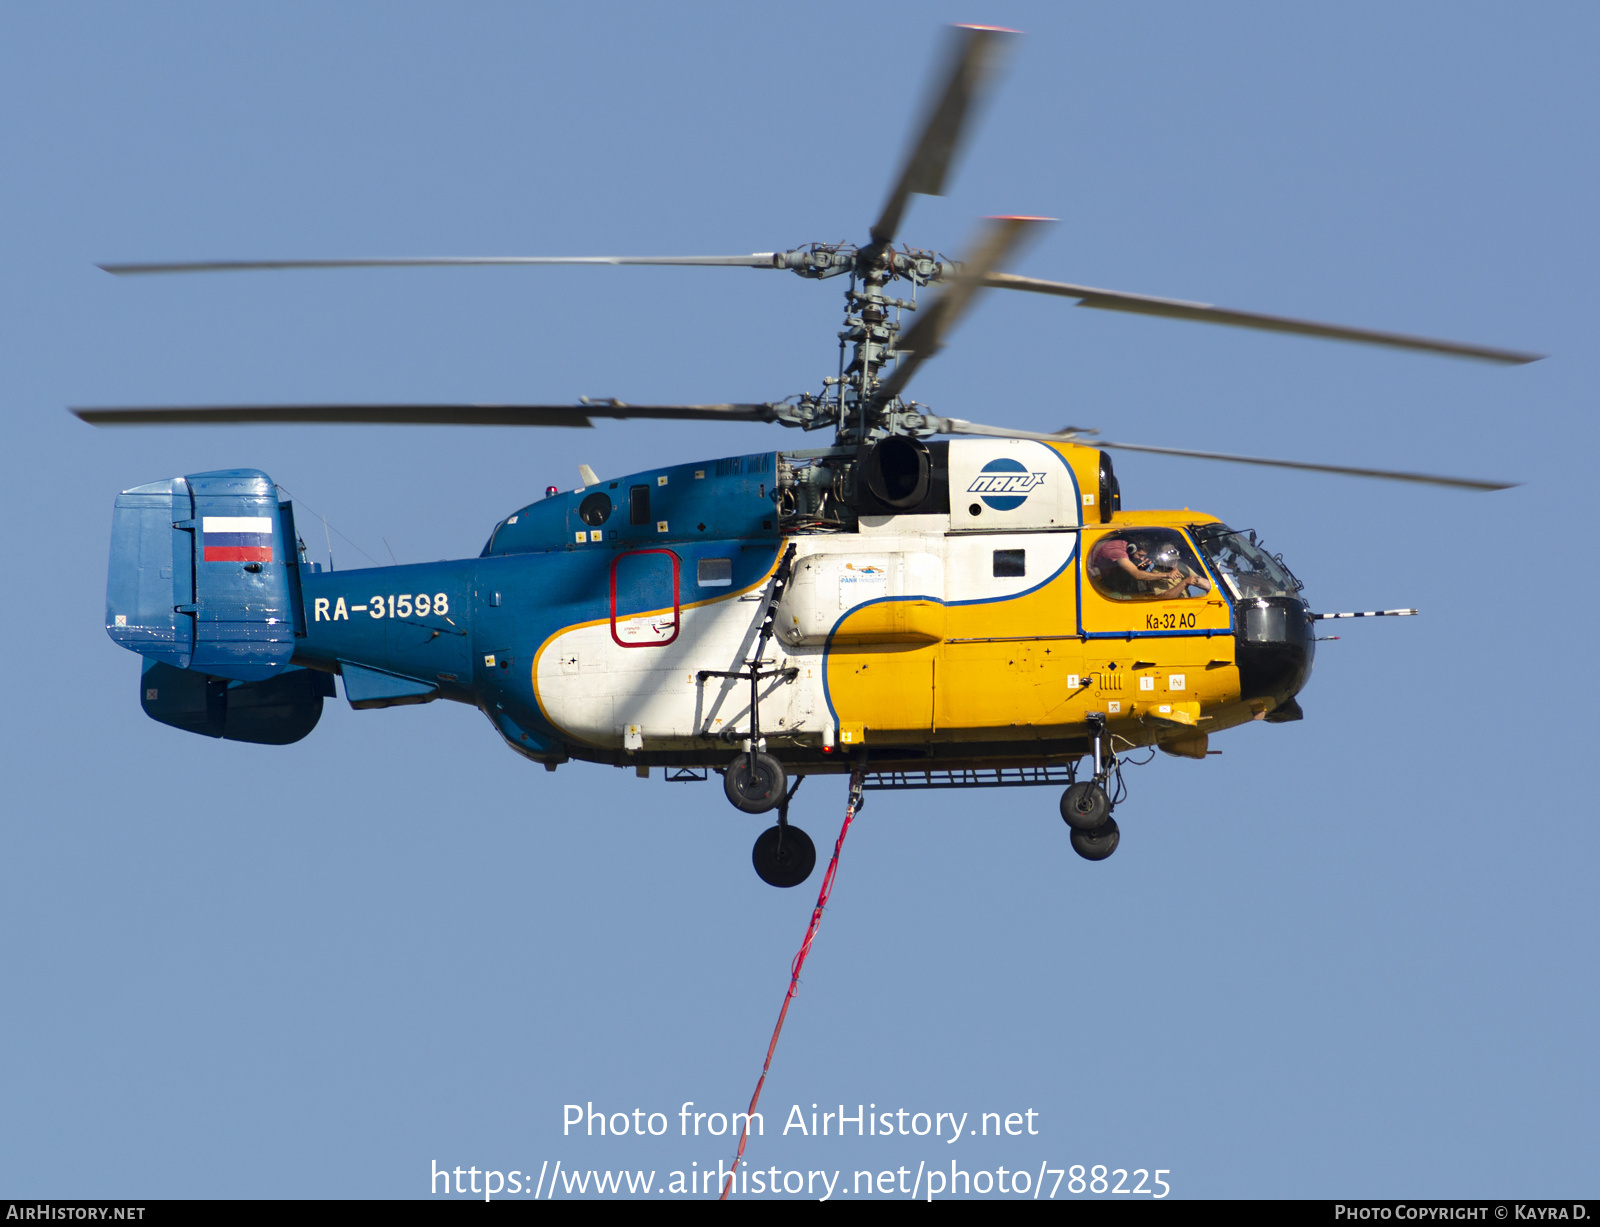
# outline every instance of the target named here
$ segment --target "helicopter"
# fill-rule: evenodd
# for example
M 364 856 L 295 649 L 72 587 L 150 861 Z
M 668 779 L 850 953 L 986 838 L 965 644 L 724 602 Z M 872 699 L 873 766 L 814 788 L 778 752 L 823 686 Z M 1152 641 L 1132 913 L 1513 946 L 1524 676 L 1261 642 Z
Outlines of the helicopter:
M 1256 537 L 1200 512 L 1125 509 L 1111 453 L 1122 450 L 1492 491 L 1503 482 L 1111 442 L 1080 426 L 1043 434 L 937 415 L 904 392 L 985 292 L 1006 290 L 1066 298 L 1084 307 L 1368 344 L 1515 366 L 1543 355 L 1265 314 L 1022 276 L 1006 270 L 1048 218 L 987 218 L 959 259 L 896 242 L 913 195 L 939 195 L 1017 33 L 995 27 L 955 25 L 903 163 L 865 244 L 821 243 L 744 256 L 422 257 L 202 261 L 100 265 L 114 275 L 376 267 L 595 265 L 712 266 L 780 271 L 847 284 L 837 367 L 816 390 L 765 403 L 650 404 L 584 398 L 575 404 L 331 404 L 72 408 L 92 426 L 327 423 L 589 427 L 597 420 L 755 422 L 833 434 L 826 446 L 740 454 L 603 479 L 586 465 L 574 490 L 551 488 L 497 522 L 477 558 L 336 571 L 309 560 L 289 501 L 264 471 L 243 468 L 185 475 L 127 489 L 115 501 L 105 623 L 111 639 L 142 656 L 141 706 L 157 722 L 214 738 L 280 746 L 310 734 L 338 675 L 354 710 L 449 701 L 478 707 L 511 750 L 551 771 L 580 760 L 688 782 L 720 774 L 728 800 L 744 813 L 777 815 L 755 842 L 751 861 L 764 882 L 791 888 L 813 872 L 816 846 L 787 813 L 806 775 L 850 774 L 855 789 L 1060 786 L 1059 810 L 1078 855 L 1099 862 L 1117 850 L 1124 757 L 1142 747 L 1204 760 L 1214 734 L 1254 721 L 1298 721 L 1322 618 L 1413 615 L 1415 609 L 1313 614 L 1294 571 Z

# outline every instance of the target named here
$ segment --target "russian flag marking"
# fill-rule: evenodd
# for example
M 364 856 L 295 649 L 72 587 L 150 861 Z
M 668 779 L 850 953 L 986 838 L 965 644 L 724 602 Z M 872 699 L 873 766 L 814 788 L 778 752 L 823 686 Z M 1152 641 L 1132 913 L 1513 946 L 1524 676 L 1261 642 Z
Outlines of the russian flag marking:
M 203 540 L 203 560 L 209 562 L 271 562 L 273 558 L 272 540 L 273 525 L 270 517 L 235 517 L 205 516 L 202 523 Z

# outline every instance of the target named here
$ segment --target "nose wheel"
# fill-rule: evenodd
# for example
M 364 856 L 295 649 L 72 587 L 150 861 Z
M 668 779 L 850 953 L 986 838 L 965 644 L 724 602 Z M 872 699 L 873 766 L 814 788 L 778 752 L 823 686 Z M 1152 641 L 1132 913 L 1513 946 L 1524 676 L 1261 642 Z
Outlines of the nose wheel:
M 1063 793 L 1060 804 L 1061 816 L 1070 828 L 1070 841 L 1074 850 L 1087 861 L 1101 861 L 1112 855 L 1120 841 L 1120 829 L 1111 814 L 1113 804 L 1105 784 L 1116 767 L 1116 758 L 1109 745 L 1104 715 L 1092 712 L 1087 719 L 1093 756 L 1094 774 L 1092 779 L 1073 783 Z
M 1116 850 L 1120 839 L 1119 827 L 1115 820 L 1108 816 L 1100 826 L 1091 830 L 1072 829 L 1069 839 L 1074 850 L 1087 861 L 1100 861 L 1106 859 Z
M 1063 820 L 1076 832 L 1087 832 L 1099 828 L 1110 818 L 1111 802 L 1108 793 L 1100 783 L 1093 781 L 1073 783 L 1063 793 L 1060 803 L 1060 810 Z

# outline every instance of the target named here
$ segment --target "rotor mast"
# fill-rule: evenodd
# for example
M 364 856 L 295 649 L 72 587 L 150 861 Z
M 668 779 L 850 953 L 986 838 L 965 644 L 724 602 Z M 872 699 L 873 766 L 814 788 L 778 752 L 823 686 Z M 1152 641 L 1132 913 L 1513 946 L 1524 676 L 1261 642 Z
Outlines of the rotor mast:
M 894 431 L 895 421 L 905 407 L 897 395 L 881 397 L 882 373 L 899 358 L 900 311 L 917 310 L 914 294 L 911 300 L 889 295 L 888 288 L 897 276 L 906 275 L 914 287 L 939 279 L 944 264 L 927 258 L 920 263 L 932 266 L 926 276 L 919 278 L 913 261 L 901 254 L 875 245 L 859 251 L 850 289 L 846 291 L 846 314 L 841 339 L 850 343 L 852 353 L 837 391 L 839 403 L 837 443 L 843 445 L 860 444 Z M 897 265 L 911 265 L 903 274 Z

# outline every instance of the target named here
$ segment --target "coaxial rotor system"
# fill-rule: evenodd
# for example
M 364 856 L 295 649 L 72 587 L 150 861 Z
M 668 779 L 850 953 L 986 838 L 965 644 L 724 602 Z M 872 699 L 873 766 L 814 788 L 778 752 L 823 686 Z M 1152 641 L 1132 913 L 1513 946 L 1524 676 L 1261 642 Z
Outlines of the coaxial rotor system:
M 700 266 L 784 270 L 815 280 L 849 277 L 840 365 L 819 391 L 770 402 L 651 405 L 584 399 L 577 404 L 330 404 L 75 408 L 71 412 L 93 425 L 292 423 L 412 424 L 589 427 L 597 419 L 652 419 L 774 423 L 810 430 L 832 428 L 836 447 L 851 448 L 886 436 L 975 435 L 1066 442 L 1097 432 L 1080 427 L 1044 434 L 937 416 L 903 394 L 922 364 L 936 355 L 985 291 L 999 289 L 1066 298 L 1083 307 L 1372 345 L 1512 365 L 1538 361 L 1541 354 L 1294 318 L 1035 278 L 1010 272 L 1007 267 L 1050 221 L 1039 217 L 993 217 L 982 222 L 959 259 L 895 244 L 912 195 L 942 195 L 970 128 L 1017 34 L 994 27 L 962 25 L 950 29 L 946 56 L 897 177 L 864 245 L 814 243 L 786 250 L 738 255 L 670 256 L 451 256 L 236 260 L 104 264 L 99 267 L 118 276 L 267 270 L 526 265 Z M 1095 447 L 1483 490 L 1503 489 L 1514 483 L 1121 443 L 1094 438 Z M 911 286 L 909 301 L 890 291 L 898 280 Z M 938 291 L 918 303 L 917 291 L 930 286 Z

